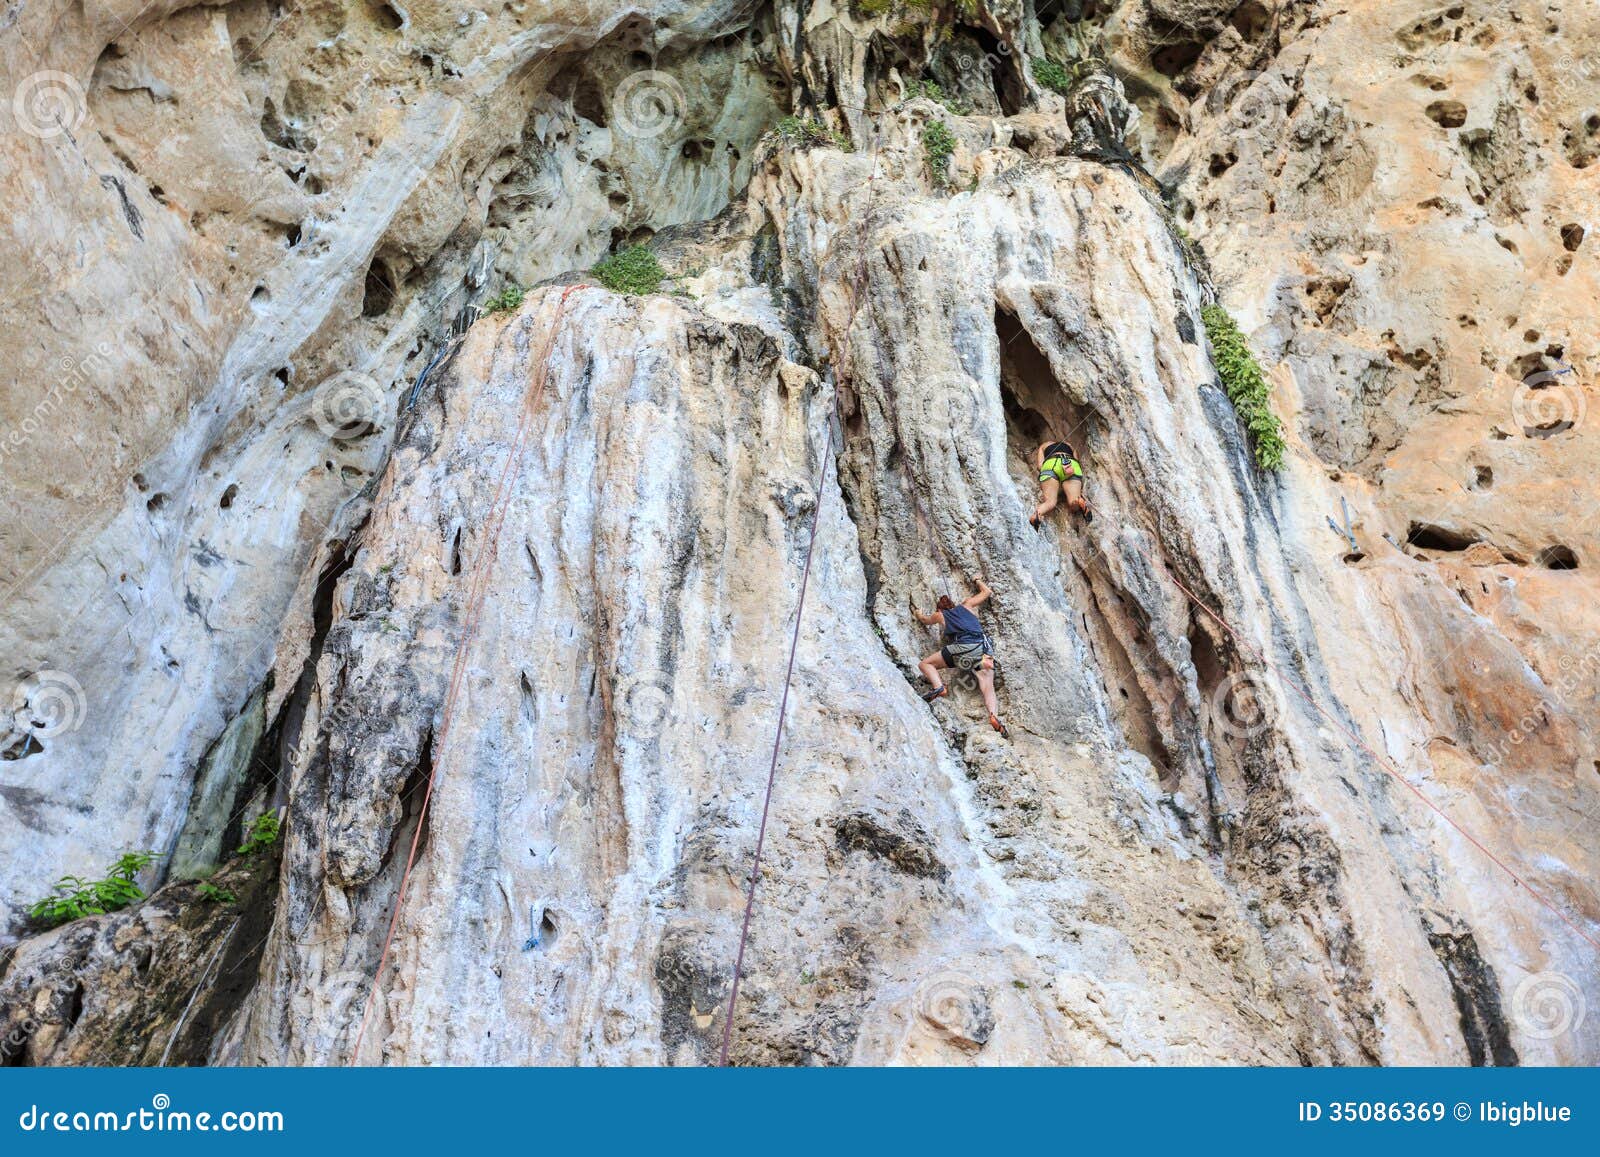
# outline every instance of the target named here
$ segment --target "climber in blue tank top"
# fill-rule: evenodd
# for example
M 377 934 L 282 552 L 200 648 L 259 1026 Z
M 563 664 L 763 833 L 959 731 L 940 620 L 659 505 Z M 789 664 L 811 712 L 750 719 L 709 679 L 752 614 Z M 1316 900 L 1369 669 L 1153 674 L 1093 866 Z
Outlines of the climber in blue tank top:
M 938 673 L 942 670 L 954 669 L 974 673 L 988 711 L 990 725 L 1004 736 L 1008 736 L 1008 731 L 1000 719 L 994 685 L 994 663 L 993 652 L 975 610 L 993 594 L 979 573 L 970 577 L 978 592 L 957 605 L 948 595 L 939 596 L 934 613 L 922 614 L 912 603 L 911 612 L 923 625 L 942 627 L 942 647 L 919 662 L 919 669 L 932 688 L 922 695 L 925 700 L 932 701 L 947 696 L 949 690 Z

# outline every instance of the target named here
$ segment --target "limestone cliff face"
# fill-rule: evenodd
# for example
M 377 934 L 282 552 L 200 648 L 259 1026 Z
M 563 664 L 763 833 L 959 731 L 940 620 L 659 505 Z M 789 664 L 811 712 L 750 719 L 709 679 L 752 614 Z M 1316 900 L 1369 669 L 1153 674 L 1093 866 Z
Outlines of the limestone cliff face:
M 1600 30 L 1548 7 L 1128 2 L 1119 5 L 603 4 L 459 14 L 432 5 L 23 10 L 0 35 L 14 100 L 5 197 L 20 258 L 2 272 L 13 372 L 1 399 L 10 733 L 0 739 L 0 899 L 14 945 L 0 961 L 5 1058 L 30 1063 L 699 1063 L 716 1059 L 808 542 L 818 530 L 733 1044 L 741 1063 L 1593 1063 L 1600 1055 L 1600 910 L 1588 824 L 1600 806 L 1590 391 L 1592 112 L 1573 73 Z M 1010 740 L 989 731 L 970 686 L 930 709 L 915 695 L 914 662 L 936 644 L 906 610 L 985 573 Z M 1262 474 L 1214 370 L 1200 309 L 1216 297 L 1235 312 L 1267 367 L 1291 449 L 1282 473 Z M 162 852 L 146 904 L 41 934 L 24 911 L 63 872 L 85 873 L 132 847 Z M 1096 517 L 1029 528 L 1032 447 L 1058 433 L 1080 448 Z M 247 883 L 220 909 L 185 881 L 222 863 L 250 818 L 283 807 L 280 869 L 229 864 Z M 584 270 L 627 242 L 649 242 L 673 278 L 649 296 L 613 294 Z M 536 286 L 519 308 L 481 317 L 468 307 L 509 284 Z M 411 846 L 418 856 L 382 973 L 378 967 Z M 951 157 L 929 157 L 931 123 L 949 127 Z

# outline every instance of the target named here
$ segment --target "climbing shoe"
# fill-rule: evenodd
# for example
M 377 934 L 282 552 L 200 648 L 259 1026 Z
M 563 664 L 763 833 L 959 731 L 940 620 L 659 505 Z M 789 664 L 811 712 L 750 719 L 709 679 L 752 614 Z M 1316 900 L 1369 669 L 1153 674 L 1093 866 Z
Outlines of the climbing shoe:
M 1009 731 L 997 715 L 989 715 L 989 724 L 1004 738 L 1009 739 Z
M 1093 518 L 1093 512 L 1087 500 L 1079 498 L 1068 503 L 1070 509 L 1075 513 L 1083 516 L 1086 521 L 1092 522 Z
M 947 696 L 949 692 L 948 686 L 941 686 L 940 688 L 923 692 L 922 697 L 924 701 L 930 702 Z

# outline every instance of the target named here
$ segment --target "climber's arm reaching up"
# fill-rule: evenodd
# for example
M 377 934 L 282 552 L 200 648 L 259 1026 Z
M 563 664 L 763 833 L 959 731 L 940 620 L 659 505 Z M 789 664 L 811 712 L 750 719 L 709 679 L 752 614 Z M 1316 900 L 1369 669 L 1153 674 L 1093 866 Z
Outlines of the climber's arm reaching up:
M 963 603 L 968 609 L 975 610 L 992 595 L 992 590 L 985 582 L 981 573 L 975 573 L 970 576 L 973 583 L 977 588 L 977 593 L 967 598 Z
M 914 597 L 908 595 L 908 602 L 913 616 L 924 626 L 943 626 L 944 621 L 941 613 L 937 611 L 927 614 L 921 612 L 915 607 Z

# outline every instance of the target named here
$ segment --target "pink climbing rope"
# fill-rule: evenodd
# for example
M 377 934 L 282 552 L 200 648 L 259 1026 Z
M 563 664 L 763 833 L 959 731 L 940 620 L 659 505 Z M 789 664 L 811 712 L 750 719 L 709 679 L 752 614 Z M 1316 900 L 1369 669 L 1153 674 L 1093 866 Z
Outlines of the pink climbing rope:
M 494 499 L 484 526 L 485 549 L 473 571 L 473 581 L 469 588 L 463 632 L 457 646 L 438 737 L 438 753 L 428 779 L 381 954 L 363 1008 L 362 1019 L 350 1054 L 352 1061 L 359 1057 L 376 995 L 392 946 L 408 891 L 435 786 L 450 752 L 448 742 L 472 644 L 475 640 L 483 606 L 498 551 L 498 541 L 510 499 L 510 485 L 514 475 L 518 472 L 533 418 L 541 403 L 548 375 L 549 361 L 570 294 L 583 286 L 568 286 L 561 295 L 537 364 L 537 376 L 525 393 L 519 424 L 506 463 L 497 482 Z

